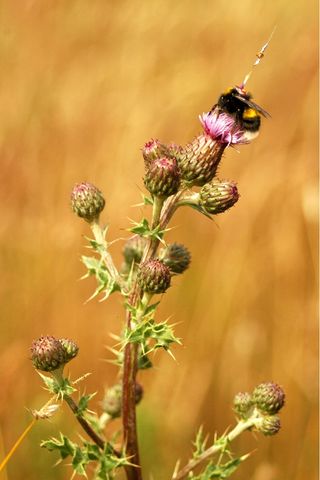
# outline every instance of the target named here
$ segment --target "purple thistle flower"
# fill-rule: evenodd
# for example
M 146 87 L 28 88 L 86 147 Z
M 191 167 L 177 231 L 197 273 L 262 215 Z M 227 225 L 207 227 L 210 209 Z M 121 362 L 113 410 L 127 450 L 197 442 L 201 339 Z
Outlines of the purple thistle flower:
M 235 119 L 231 116 L 222 112 L 217 113 L 213 111 L 214 112 L 204 113 L 199 116 L 200 122 L 201 122 L 206 134 L 207 134 L 214 140 L 220 143 L 229 145 L 243 144 L 248 143 L 248 139 L 245 134 L 244 130 L 241 130 Z

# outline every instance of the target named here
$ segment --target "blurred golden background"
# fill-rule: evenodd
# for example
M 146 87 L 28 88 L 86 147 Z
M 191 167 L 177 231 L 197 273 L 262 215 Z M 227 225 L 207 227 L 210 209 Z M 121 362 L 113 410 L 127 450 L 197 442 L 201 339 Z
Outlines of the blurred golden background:
M 69 367 L 73 378 L 92 371 L 86 385 L 86 392 L 98 391 L 93 406 L 98 407 L 105 387 L 115 382 L 117 369 L 105 361 L 112 355 L 105 348 L 114 344 L 108 332 L 118 333 L 123 316 L 121 301 L 115 294 L 108 303 L 85 302 L 94 289 L 94 280 L 78 281 L 85 269 L 79 261 L 89 228 L 70 211 L 69 196 L 74 183 L 85 180 L 96 184 L 104 192 L 107 202 L 104 220 L 110 223 L 110 239 L 127 237 L 128 217 L 139 221 L 143 211 L 131 206 L 139 203 L 144 168 L 140 148 L 151 137 L 186 144 L 201 130 L 198 115 L 209 109 L 224 89 L 241 81 L 276 24 L 277 29 L 265 57 L 248 84 L 255 101 L 271 113 L 273 119 L 264 121 L 260 137 L 250 145 L 226 151 L 219 177 L 237 180 L 241 198 L 235 208 L 211 222 L 187 208 L 177 213 L 169 239 L 185 243 L 193 253 L 192 265 L 164 297 L 158 315 L 162 320 L 171 315 L 184 346 L 175 348 L 176 363 L 165 352 L 158 352 L 154 359 L 155 368 L 139 376 L 145 388 L 145 398 L 138 410 L 145 479 L 170 479 L 177 457 L 186 462 L 196 432 L 201 423 L 211 436 L 235 422 L 231 406 L 234 394 L 271 379 L 281 384 L 287 393 L 287 404 L 282 415 L 283 430 L 274 439 L 244 434 L 232 447 L 238 453 L 255 452 L 232 478 L 240 480 L 313 480 L 317 478 L 317 223 L 317 5 L 312 1 L 205 0 L 172 2 L 168 0 L 132 1 L 84 0 L 1 0 L 0 32 L 1 264 L 2 275 L 0 375 L 1 416 L 0 447 L 1 459 L 31 419 L 26 408 L 39 408 L 48 398 L 28 358 L 31 341 L 42 334 L 73 337 L 80 345 L 80 355 Z M 71 478 L 70 466 L 53 466 L 57 457 L 39 449 L 39 441 L 62 430 L 76 440 L 79 429 L 67 409 L 48 422 L 38 422 L 14 456 L 0 480 L 58 480 Z M 111 247 L 120 265 L 122 240 Z

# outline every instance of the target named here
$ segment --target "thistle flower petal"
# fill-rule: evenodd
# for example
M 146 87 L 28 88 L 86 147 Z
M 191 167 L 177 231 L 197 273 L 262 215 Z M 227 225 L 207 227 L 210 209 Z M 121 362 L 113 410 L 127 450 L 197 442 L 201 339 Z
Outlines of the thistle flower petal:
M 205 133 L 209 135 L 212 139 L 220 143 L 229 145 L 244 144 L 249 143 L 244 131 L 240 129 L 239 125 L 233 117 L 225 113 L 213 111 L 214 112 L 204 113 L 199 116 L 200 121 L 204 129 Z

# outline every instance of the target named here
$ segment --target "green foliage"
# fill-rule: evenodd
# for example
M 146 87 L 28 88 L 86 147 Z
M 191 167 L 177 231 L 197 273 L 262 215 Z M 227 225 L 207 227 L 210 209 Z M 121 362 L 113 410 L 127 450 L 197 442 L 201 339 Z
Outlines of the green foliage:
M 91 399 L 97 394 L 95 393 L 91 394 L 90 394 L 82 396 L 79 401 L 78 406 L 78 416 L 82 416 L 86 411 L 88 408 L 88 404 Z
M 113 447 L 110 443 L 107 442 L 103 451 L 98 448 L 98 446 L 84 441 L 81 446 L 79 445 L 69 439 L 60 432 L 60 438 L 52 438 L 42 442 L 40 446 L 49 450 L 50 451 L 56 451 L 60 454 L 61 460 L 71 457 L 71 462 L 74 473 L 82 476 L 87 477 L 86 469 L 89 464 L 96 463 L 95 479 L 104 480 L 112 480 L 116 469 L 130 464 L 126 458 L 121 455 L 117 456 Z
M 103 291 L 104 295 L 101 301 L 105 300 L 113 293 L 120 290 L 119 286 L 113 277 L 109 273 L 104 263 L 103 258 L 99 259 L 95 257 L 82 256 L 81 259 L 88 271 L 82 278 L 83 279 L 87 278 L 91 276 L 95 276 L 97 283 L 97 287 L 94 293 L 89 299 L 90 300 L 94 298 Z
M 203 427 L 201 426 L 198 431 L 195 441 L 193 443 L 195 449 L 193 453 L 193 458 L 197 458 L 205 451 L 207 442 L 207 437 L 204 437 L 203 431 Z
M 163 348 L 168 351 L 170 346 L 173 343 L 181 343 L 179 339 L 174 334 L 172 326 L 166 321 L 156 323 L 153 318 L 149 319 L 143 320 L 130 329 L 125 329 L 124 340 L 124 346 L 128 343 L 140 343 L 143 354 L 149 353 L 159 348 Z
M 188 477 L 188 480 L 203 480 L 220 479 L 224 479 L 228 478 L 236 471 L 238 467 L 249 455 L 244 455 L 244 456 L 232 459 L 227 462 L 223 464 L 218 464 L 216 465 L 211 462 L 207 465 L 203 472 L 198 475 L 195 475 L 191 472 Z
M 158 224 L 155 228 L 151 228 L 147 219 L 143 218 L 140 223 L 133 222 L 135 226 L 128 230 L 133 233 L 137 234 L 143 237 L 150 238 L 157 240 L 162 240 L 162 239 L 164 232 L 160 227 Z
M 65 395 L 70 395 L 75 392 L 76 392 L 76 389 L 71 385 L 70 381 L 66 378 L 62 378 L 58 380 L 54 377 L 49 377 L 39 372 L 38 372 L 40 376 L 44 382 L 47 390 L 51 393 L 55 395 L 57 395 L 58 398 L 63 399 Z

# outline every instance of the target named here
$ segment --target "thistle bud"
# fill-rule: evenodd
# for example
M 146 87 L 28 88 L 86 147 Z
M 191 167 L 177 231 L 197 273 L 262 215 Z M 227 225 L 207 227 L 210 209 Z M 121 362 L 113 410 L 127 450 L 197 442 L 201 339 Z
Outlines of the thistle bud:
M 262 416 L 256 419 L 255 423 L 255 427 L 257 431 L 259 431 L 264 435 L 269 436 L 277 434 L 281 428 L 280 419 L 278 415 L 268 415 L 266 416 Z
M 142 385 L 136 382 L 135 385 L 135 403 L 138 404 L 140 403 L 143 397 L 144 391 Z
M 122 405 L 122 384 L 116 384 L 110 388 L 106 390 L 104 398 L 102 404 L 103 411 L 109 415 L 113 418 L 117 418 L 121 415 Z M 142 399 L 143 395 L 143 388 L 140 383 L 135 383 L 135 404 L 139 404 Z
M 103 411 L 105 412 L 113 418 L 117 418 L 121 415 L 122 403 L 122 386 L 119 384 L 117 384 L 106 390 L 104 398 L 102 404 Z
M 171 272 L 177 274 L 181 274 L 189 267 L 191 259 L 191 255 L 187 248 L 182 244 L 175 243 L 173 244 L 169 244 L 166 249 L 163 250 L 161 254 L 161 258 L 164 264 L 169 268 Z
M 148 168 L 153 161 L 162 157 L 171 156 L 170 154 L 169 156 L 169 148 L 164 144 L 160 143 L 160 141 L 156 139 L 151 139 L 150 141 L 146 143 L 142 149 L 142 153 L 145 163 L 146 168 Z
M 59 341 L 63 347 L 65 352 L 65 359 L 66 359 L 65 363 L 69 362 L 71 360 L 77 356 L 79 349 L 79 348 L 76 343 L 72 340 L 67 338 L 61 338 L 63 339 L 59 339 Z
M 92 184 L 85 182 L 86 183 L 76 184 L 74 187 L 71 194 L 71 205 L 74 213 L 85 220 L 90 223 L 97 220 L 105 205 L 105 201 L 102 194 L 100 190 Z
M 38 370 L 46 371 L 48 372 L 56 370 L 63 366 L 68 361 L 66 358 L 66 352 L 64 347 L 61 342 L 52 336 L 43 336 L 33 342 L 31 348 L 31 359 L 35 368 Z
M 278 385 L 274 383 L 268 382 L 270 383 L 263 383 L 259 385 L 254 389 L 253 394 L 253 401 L 258 409 L 262 412 L 268 414 L 274 414 L 280 411 L 280 409 L 284 406 L 285 400 L 285 394 L 282 388 Z
M 237 187 L 235 183 L 230 181 L 225 181 L 213 180 L 213 181 L 204 185 L 200 191 L 200 205 L 210 214 L 217 214 L 222 213 L 233 206 L 237 202 L 239 198 Z
M 207 134 L 200 135 L 184 148 L 177 152 L 177 157 L 181 175 L 181 177 L 188 186 L 202 186 L 212 180 L 215 175 L 224 150 L 227 145 L 219 143 L 214 140 Z
M 149 192 L 154 195 L 165 198 L 176 193 L 179 189 L 180 183 L 180 176 L 177 162 L 175 158 L 161 157 L 162 158 L 157 158 L 151 162 L 147 168 L 144 180 L 145 185 Z
M 250 394 L 246 392 L 239 392 L 239 393 L 235 395 L 233 402 L 234 410 L 242 419 L 246 418 L 251 415 L 250 414 L 252 410 L 253 405 L 252 398 Z
M 138 274 L 138 284 L 142 290 L 148 293 L 155 294 L 163 293 L 169 288 L 171 279 L 171 275 L 170 270 L 162 261 L 155 259 L 151 259 L 141 264 Z
M 128 265 L 130 265 L 134 262 L 138 264 L 141 260 L 146 243 L 146 239 L 145 238 L 138 235 L 135 235 L 129 239 L 126 243 L 124 247 L 123 254 L 125 261 Z

